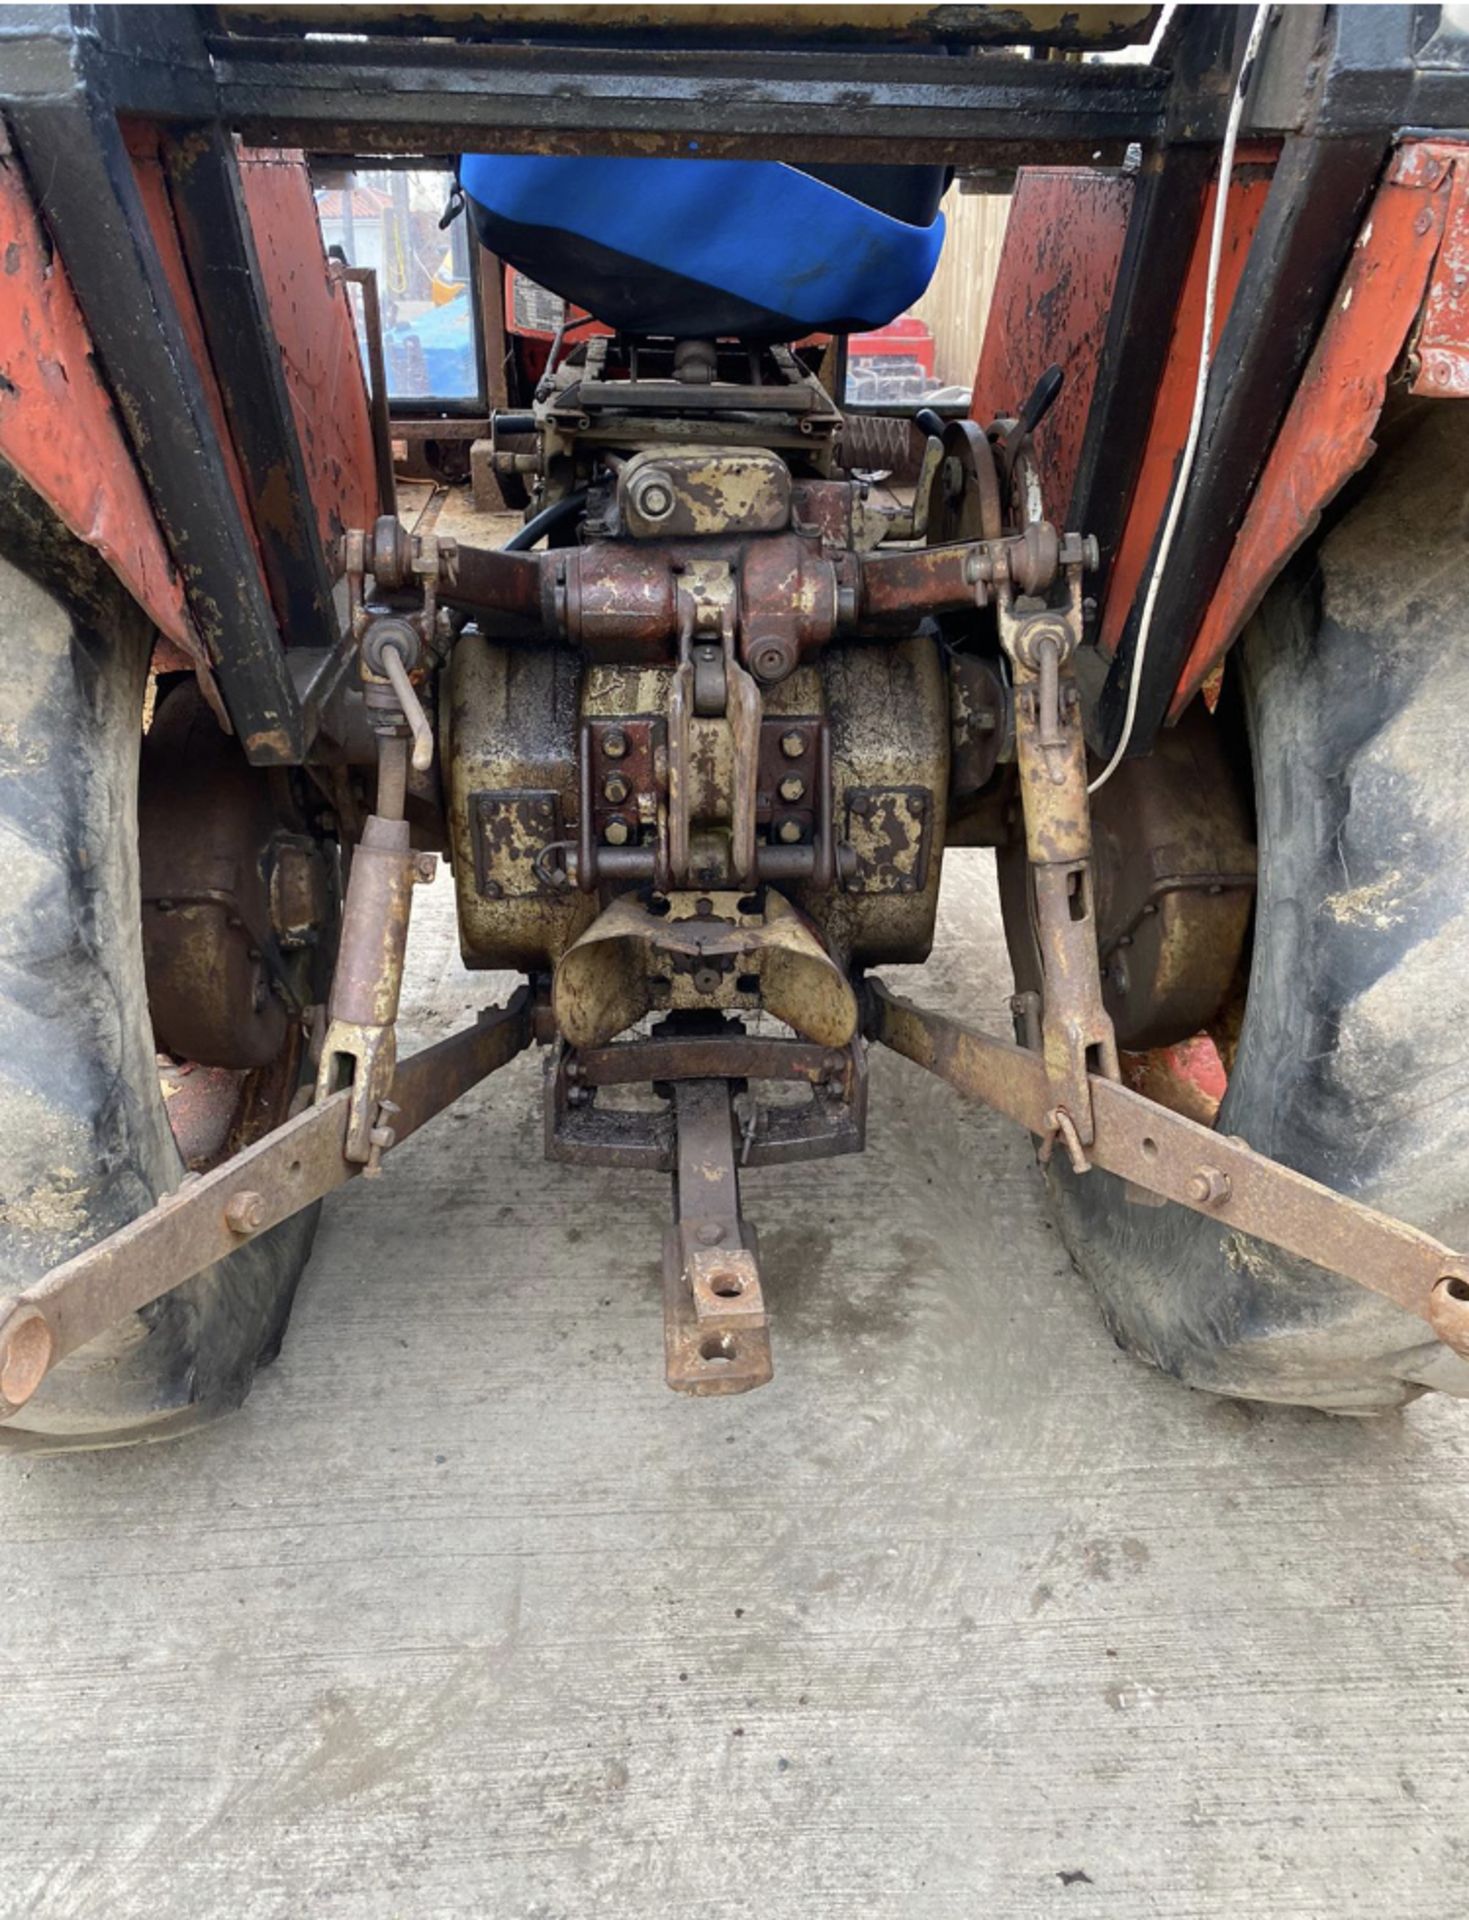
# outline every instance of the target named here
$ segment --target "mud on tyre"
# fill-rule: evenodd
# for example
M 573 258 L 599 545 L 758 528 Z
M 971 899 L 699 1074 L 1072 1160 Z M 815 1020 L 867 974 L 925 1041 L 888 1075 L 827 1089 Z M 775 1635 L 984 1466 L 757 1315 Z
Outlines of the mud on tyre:
M 1259 850 L 1259 885 L 1244 1023 L 1218 1126 L 1307 1175 L 1461 1245 L 1469 1224 L 1469 625 L 1462 561 L 1469 535 L 1469 419 L 1454 402 L 1431 402 L 1403 421 L 1333 525 L 1270 591 L 1237 653 L 1253 759 Z M 1098 1170 L 1076 1179 L 1055 1157 L 1049 1179 L 1061 1231 L 1124 1347 L 1191 1384 L 1219 1393 L 1362 1414 L 1399 1405 L 1427 1387 L 1469 1395 L 1469 1366 L 1390 1301 L 1181 1208 L 1129 1205 L 1119 1180 Z
M 138 832 L 140 745 L 154 629 L 99 556 L 66 533 L 35 495 L 0 464 L 0 623 L 6 637 L 6 671 L 0 679 L 0 827 L 7 884 L 0 912 L 0 1295 L 13 1292 L 142 1213 L 188 1171 L 169 1124 L 145 980 Z M 259 1238 L 60 1363 L 21 1413 L 0 1426 L 0 1449 L 109 1444 L 168 1436 L 236 1407 L 279 1345 L 317 1222 L 314 1208 Z M 228 1077 L 236 1095 L 193 1164 L 206 1164 L 284 1119 L 304 1064 L 301 1020 L 280 1020 L 281 1044 L 267 1066 Z M 308 972 L 330 964 L 329 923 L 315 930 Z M 158 690 L 170 700 L 196 701 L 191 677 Z

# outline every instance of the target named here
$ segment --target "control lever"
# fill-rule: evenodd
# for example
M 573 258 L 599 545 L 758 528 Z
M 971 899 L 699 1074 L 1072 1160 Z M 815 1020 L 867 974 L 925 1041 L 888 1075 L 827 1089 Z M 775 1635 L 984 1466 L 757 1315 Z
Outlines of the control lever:
M 381 650 L 380 671 L 389 683 L 398 701 L 413 742 L 411 759 L 414 770 L 421 773 L 428 771 L 432 764 L 434 747 L 433 732 L 409 676 L 403 652 L 397 643 L 388 643 Z
M 1016 418 L 1005 434 L 999 449 L 1000 462 L 1008 474 L 1022 442 L 1036 430 L 1059 396 L 1065 381 L 1064 369 L 1058 364 L 1052 364 L 1040 376 Z

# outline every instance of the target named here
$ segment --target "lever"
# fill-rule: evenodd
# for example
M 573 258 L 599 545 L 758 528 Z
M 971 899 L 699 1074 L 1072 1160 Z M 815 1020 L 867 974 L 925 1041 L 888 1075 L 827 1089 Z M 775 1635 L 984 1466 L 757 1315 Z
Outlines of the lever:
M 434 747 L 432 730 L 410 679 L 401 651 L 397 644 L 383 644 L 380 653 L 381 672 L 392 687 L 412 736 L 411 766 L 418 772 L 426 772 L 432 764 Z
M 1008 471 L 1023 440 L 1034 432 L 1050 410 L 1061 392 L 1065 380 L 1064 369 L 1058 364 L 1052 364 L 1042 373 L 1023 405 L 1018 416 L 1005 435 L 1000 448 L 1001 461 Z

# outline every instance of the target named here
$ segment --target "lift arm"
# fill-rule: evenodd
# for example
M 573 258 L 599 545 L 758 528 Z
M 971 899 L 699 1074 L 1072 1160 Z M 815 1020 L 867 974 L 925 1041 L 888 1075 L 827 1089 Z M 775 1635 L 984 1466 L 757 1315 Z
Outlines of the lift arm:
M 1439 1340 L 1469 1358 L 1469 1261 L 1430 1236 L 1344 1196 L 1099 1074 L 1089 1080 L 1094 1134 L 1086 1146 L 1066 1140 L 1078 1173 L 1100 1168 L 1165 1201 L 1171 1200 L 1381 1294 L 1425 1320 Z M 63 1356 L 355 1176 L 376 1171 L 346 1158 L 350 1093 L 343 1089 L 204 1176 L 191 1180 L 135 1221 L 0 1306 L 0 1420 L 19 1410 Z M 1053 1144 L 1054 1089 L 1043 1055 L 918 1008 L 869 979 L 863 986 L 866 1034 Z M 386 1152 L 530 1044 L 533 1037 L 529 990 L 521 989 L 508 1006 L 404 1062 L 393 1082 L 391 1128 L 376 1144 Z M 729 1302 L 709 1302 L 722 1333 Z M 763 1343 L 763 1317 L 756 1309 L 749 1329 Z
M 1425 1233 L 1363 1205 L 1253 1151 L 1242 1139 L 1219 1134 L 1134 1092 L 1118 1081 L 1094 1074 L 1090 1078 L 1093 1135 L 1084 1150 L 1068 1142 L 1078 1173 L 1097 1165 L 1152 1194 L 1189 1208 L 1384 1295 L 1426 1320 L 1439 1340 L 1469 1358 L 1469 1262 Z M 1054 1089 L 1041 1054 L 979 1032 L 896 998 L 870 979 L 865 985 L 868 1035 L 945 1080 L 965 1096 L 997 1109 L 1047 1141 L 1054 1137 Z
M 12 1415 L 32 1396 L 54 1364 L 127 1315 L 138 1310 L 362 1172 L 376 1173 L 378 1159 L 526 1047 L 532 1039 L 530 991 L 521 987 L 505 1008 L 487 1010 L 475 1024 L 414 1055 L 399 1067 L 392 1084 L 388 1131 L 379 1130 L 374 1159 L 365 1165 L 346 1157 L 351 1094 L 348 1087 L 294 1118 L 216 1168 L 185 1183 L 136 1220 L 53 1271 L 0 1308 L 0 1421 Z

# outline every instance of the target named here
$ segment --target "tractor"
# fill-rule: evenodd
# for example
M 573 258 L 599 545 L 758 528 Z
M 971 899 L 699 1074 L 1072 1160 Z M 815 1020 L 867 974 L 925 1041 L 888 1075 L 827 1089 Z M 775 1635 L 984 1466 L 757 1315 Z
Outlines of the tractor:
M 399 1145 L 527 1048 L 540 1050 L 547 1156 L 670 1176 L 660 1244 L 667 1385 L 696 1396 L 766 1387 L 780 1353 L 746 1189 L 766 1167 L 863 1152 L 871 1049 L 884 1046 L 1030 1133 L 1065 1243 L 1122 1347 L 1197 1389 L 1361 1415 L 1469 1383 L 1469 842 L 1469 594 L 1469 42 L 1455 8 L 1430 6 L 567 8 L 22 5 L 0 17 L 0 822 L 7 859 L 0 981 L 0 1448 L 99 1446 L 169 1437 L 236 1408 L 281 1345 L 324 1197 L 361 1175 L 385 1210 L 415 1202 L 391 1168 Z M 1001 1031 L 980 1030 L 882 978 L 929 959 L 948 853 L 993 848 L 1014 984 Z M 973 387 L 931 382 L 909 312 L 936 268 L 953 180 L 1008 191 L 1010 208 Z M 399 1048 L 398 1018 L 413 897 L 438 875 L 452 888 L 464 966 L 520 978 L 513 994 L 421 1052 Z M 863 383 L 874 340 L 901 344 L 911 391 Z

